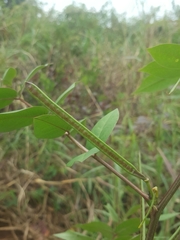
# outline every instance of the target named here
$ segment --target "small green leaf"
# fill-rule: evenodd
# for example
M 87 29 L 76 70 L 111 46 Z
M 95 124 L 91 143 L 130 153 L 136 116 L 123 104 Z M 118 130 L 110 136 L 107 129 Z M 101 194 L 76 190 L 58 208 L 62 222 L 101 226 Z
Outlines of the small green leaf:
M 61 104 L 68 95 L 75 87 L 75 83 L 73 83 L 69 88 L 60 95 L 56 101 L 57 104 L 61 102 Z
M 89 151 L 78 156 L 77 156 L 71 160 L 67 163 L 67 166 L 70 167 L 75 163 L 78 162 L 82 162 L 91 156 L 95 154 L 99 151 L 97 148 L 93 148 L 89 150 Z
M 19 129 L 32 124 L 33 122 L 33 118 L 40 115 L 49 113 L 48 112 L 48 110 L 46 108 L 38 106 L 34 107 L 32 107 L 27 109 L 19 110 L 11 112 L 3 113 L 0 114 L 0 132 L 8 132 Z
M 167 68 L 160 65 L 156 62 L 152 62 L 150 63 L 141 69 L 140 70 L 140 71 L 148 73 L 151 75 L 152 75 L 162 78 L 166 78 L 164 79 L 168 78 L 170 79 L 173 78 L 180 78 L 180 67 L 179 69 Z
M 82 224 L 78 224 L 75 226 L 82 228 L 80 229 L 87 230 L 89 232 L 101 233 L 103 236 L 109 239 L 112 239 L 113 237 L 113 232 L 112 228 L 105 223 L 101 222 L 89 222 L 91 223 Z
M 43 138 L 47 139 L 56 138 L 61 136 L 64 135 L 65 132 L 70 130 L 71 128 L 72 127 L 63 120 L 61 118 L 54 115 L 51 115 L 47 114 L 49 115 L 44 115 L 36 117 L 33 122 L 34 129 L 34 133 L 37 138 Z
M 159 77 L 150 75 L 151 76 L 149 76 L 143 80 L 143 81 L 140 86 L 134 93 L 149 92 L 154 92 L 162 90 L 172 85 L 176 84 L 176 83 L 178 80 L 178 78 L 170 78 L 166 79 L 160 78 Z
M 17 92 L 15 90 L 8 88 L 0 88 L 0 109 L 5 108 L 3 107 L 7 106 L 12 103 L 12 102 L 17 96 Z
M 46 64 L 44 65 L 40 65 L 33 69 L 26 78 L 25 81 L 26 82 L 30 80 L 28 79 L 30 79 L 40 70 L 48 66 L 50 64 Z
M 175 213 L 171 213 L 163 214 L 161 215 L 159 220 L 162 221 L 169 220 L 167 219 L 173 218 L 180 215 L 178 214 L 180 213 L 173 212 Z
M 3 76 L 2 80 L 4 85 L 11 86 L 12 84 L 12 80 L 15 78 L 16 74 L 16 69 L 12 68 L 10 68 L 6 70 Z
M 92 131 L 95 135 L 105 142 L 108 138 L 115 126 L 119 118 L 119 113 L 118 109 L 115 109 L 100 119 L 93 128 Z M 87 149 L 91 149 L 95 146 L 88 141 L 87 142 L 86 147 Z
M 165 67 L 170 68 L 175 68 L 180 69 L 180 45 L 178 44 L 163 44 L 150 48 L 148 50 L 151 55 L 157 63 Z
M 83 235 L 83 234 L 69 230 L 63 233 L 55 234 L 54 235 L 54 236 L 65 240 L 94 240 L 94 239 Z

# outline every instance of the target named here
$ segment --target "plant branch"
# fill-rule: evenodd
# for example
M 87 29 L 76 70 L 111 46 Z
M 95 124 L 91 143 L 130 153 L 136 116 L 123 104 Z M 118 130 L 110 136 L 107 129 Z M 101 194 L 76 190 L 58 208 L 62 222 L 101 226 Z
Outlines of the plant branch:
M 114 169 L 113 167 L 103 160 L 96 155 L 92 155 L 91 157 L 92 157 L 108 169 L 112 172 L 123 181 L 133 189 L 140 195 L 145 199 L 145 201 L 149 202 L 149 196 L 145 193 L 139 188 L 130 181 L 125 177 Z M 68 133 L 70 132 L 66 132 L 65 135 L 78 147 L 79 147 L 82 151 L 87 152 L 89 151 Z
M 180 186 L 180 173 L 176 178 L 174 182 L 172 184 L 169 189 L 162 198 L 158 205 L 158 210 L 161 210 L 159 211 L 163 210 L 171 199 L 172 197 L 178 189 Z
M 169 201 L 170 201 L 174 194 L 178 189 L 180 186 L 180 174 L 179 174 L 173 183 L 169 188 L 169 189 L 162 198 L 160 202 L 158 203 L 157 207 L 158 211 L 157 211 L 154 209 L 152 209 L 150 221 L 147 233 L 147 237 L 146 240 L 153 240 L 155 235 L 156 229 L 157 228 L 160 216 L 162 213 L 162 212 L 167 205 Z
M 18 100 L 22 102 L 28 107 L 32 107 L 32 105 L 31 105 L 23 99 L 18 97 L 13 100 Z

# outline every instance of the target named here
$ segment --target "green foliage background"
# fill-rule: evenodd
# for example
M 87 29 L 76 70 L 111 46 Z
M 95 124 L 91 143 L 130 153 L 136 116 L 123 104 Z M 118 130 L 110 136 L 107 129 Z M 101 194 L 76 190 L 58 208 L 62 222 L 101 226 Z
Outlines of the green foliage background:
M 54 100 L 74 82 L 78 82 L 75 90 L 63 103 L 64 108 L 79 120 L 88 117 L 87 124 L 91 129 L 94 124 L 103 114 L 118 107 L 120 114 L 120 118 L 113 135 L 108 142 L 124 156 L 137 166 L 139 150 L 142 154 L 143 171 L 153 179 L 153 185 L 160 185 L 160 195 L 167 190 L 180 166 L 179 145 L 179 87 L 172 95 L 167 96 L 168 91 L 138 96 L 132 94 L 146 75 L 138 70 L 151 61 L 151 57 L 147 54 L 147 48 L 163 43 L 180 43 L 180 7 L 174 5 L 172 12 L 158 18 L 159 8 L 151 8 L 148 14 L 142 13 L 137 17 L 127 19 L 125 15 L 118 15 L 114 9 L 109 10 L 106 5 L 98 12 L 89 12 L 84 5 L 70 5 L 60 13 L 54 11 L 44 12 L 41 5 L 31 0 L 9 7 L 1 3 L 0 16 L 0 75 L 2 76 L 8 67 L 16 68 L 18 73 L 14 87 L 18 90 L 22 82 L 30 71 L 40 64 L 53 63 L 36 75 L 32 81 L 42 88 Z M 65 166 L 66 162 L 81 152 L 64 138 L 52 140 L 37 140 L 30 129 L 26 128 L 17 132 L 1 134 L 0 139 L 1 148 L 0 155 L 0 179 L 3 183 L 0 188 L 1 194 L 0 200 L 2 208 L 11 209 L 17 216 L 21 216 L 16 204 L 23 204 L 17 184 L 8 185 L 12 181 L 19 181 L 22 187 L 32 173 L 47 181 L 60 181 L 66 179 L 74 179 L 73 183 L 67 184 L 46 186 L 32 181 L 27 188 L 24 208 L 32 207 L 34 211 L 46 200 L 46 208 L 51 208 L 54 216 L 63 215 L 62 221 L 55 219 L 52 223 L 56 232 L 63 231 L 76 223 L 98 220 L 115 224 L 132 217 L 139 217 L 139 197 L 120 181 L 101 166 L 91 159 L 70 169 Z M 170 235 L 178 225 L 179 217 L 166 220 L 159 228 L 156 236 L 161 237 Z M 170 213 L 178 210 L 179 196 L 177 194 L 164 213 Z M 17 110 L 24 107 L 17 101 L 10 106 L 10 110 Z M 34 100 L 25 92 L 24 98 L 34 104 Z M 20 222 L 29 217 L 25 216 Z M 96 101 L 91 100 L 93 95 Z M 117 166 L 117 171 L 121 171 Z

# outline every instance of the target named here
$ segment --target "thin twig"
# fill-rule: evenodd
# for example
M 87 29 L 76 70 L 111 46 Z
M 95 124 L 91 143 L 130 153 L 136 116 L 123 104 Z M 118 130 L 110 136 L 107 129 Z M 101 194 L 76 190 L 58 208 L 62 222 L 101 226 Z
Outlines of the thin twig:
M 13 100 L 18 100 L 22 102 L 28 107 L 32 107 L 33 106 L 24 100 L 24 99 L 18 97 Z
M 92 155 L 91 157 L 92 157 L 108 169 L 112 172 L 123 181 L 133 189 L 139 194 L 148 202 L 149 202 L 149 196 L 145 193 L 139 188 L 130 181 L 125 177 L 114 169 L 113 167 L 103 160 L 96 155 Z M 70 132 L 66 132 L 65 135 L 78 147 L 79 147 L 82 151 L 87 152 L 89 151 L 68 133 Z

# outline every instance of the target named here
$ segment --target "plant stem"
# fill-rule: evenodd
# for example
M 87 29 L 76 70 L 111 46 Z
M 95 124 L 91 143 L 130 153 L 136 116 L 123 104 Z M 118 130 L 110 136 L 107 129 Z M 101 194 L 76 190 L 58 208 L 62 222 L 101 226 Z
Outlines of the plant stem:
M 174 194 L 178 189 L 180 186 L 180 174 L 179 174 L 173 183 L 170 187 L 169 189 L 162 198 L 157 207 L 158 211 L 157 211 L 154 209 L 152 209 L 150 220 L 147 233 L 146 240 L 153 240 L 155 235 L 156 229 L 158 225 L 159 219 L 162 212 L 167 205 L 169 201 L 170 201 Z
M 18 98 L 15 98 L 15 100 L 18 100 L 22 102 L 28 107 L 32 107 L 29 103 L 24 100 L 25 99 L 20 98 L 16 97 Z
M 145 240 L 146 234 L 146 226 L 145 221 L 142 225 L 142 227 L 140 229 L 140 240 Z M 141 223 L 145 217 L 145 202 L 143 198 L 141 198 Z M 141 156 L 139 152 L 139 171 L 142 172 Z M 144 190 L 144 186 L 142 181 L 140 181 L 140 188 L 143 192 Z
M 174 194 L 180 186 L 180 173 L 176 178 L 174 182 L 172 184 L 169 189 L 162 198 L 158 205 L 158 210 L 163 210 L 171 199 Z
M 148 195 L 135 185 L 125 177 L 114 169 L 113 167 L 103 160 L 96 155 L 92 155 L 91 157 L 92 157 L 108 169 L 112 172 L 123 181 L 133 189 L 140 195 L 144 198 L 145 201 L 149 203 L 149 199 L 150 200 Z M 89 151 L 68 133 L 70 132 L 66 132 L 65 135 L 78 147 L 85 152 L 87 152 Z

